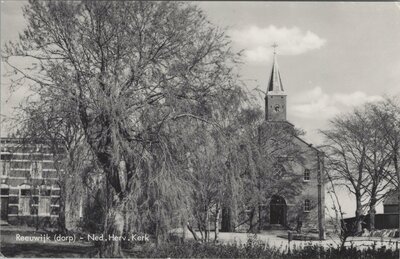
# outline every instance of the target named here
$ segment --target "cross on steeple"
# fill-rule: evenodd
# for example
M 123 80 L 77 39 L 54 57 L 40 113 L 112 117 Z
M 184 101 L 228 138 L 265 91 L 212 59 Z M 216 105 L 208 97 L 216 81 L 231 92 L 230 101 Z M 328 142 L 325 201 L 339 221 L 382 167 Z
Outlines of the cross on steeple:
M 276 54 L 276 49 L 278 46 L 278 45 L 275 41 L 273 45 L 270 46 L 274 48 L 274 52 L 272 53 Z

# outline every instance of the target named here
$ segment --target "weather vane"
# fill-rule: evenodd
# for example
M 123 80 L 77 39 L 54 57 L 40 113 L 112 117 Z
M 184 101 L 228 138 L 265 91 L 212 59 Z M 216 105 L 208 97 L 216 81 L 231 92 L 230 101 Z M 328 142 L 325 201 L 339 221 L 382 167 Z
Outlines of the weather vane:
M 273 45 L 270 46 L 274 48 L 274 52 L 272 53 L 276 54 L 276 49 L 278 46 L 278 45 L 275 41 Z

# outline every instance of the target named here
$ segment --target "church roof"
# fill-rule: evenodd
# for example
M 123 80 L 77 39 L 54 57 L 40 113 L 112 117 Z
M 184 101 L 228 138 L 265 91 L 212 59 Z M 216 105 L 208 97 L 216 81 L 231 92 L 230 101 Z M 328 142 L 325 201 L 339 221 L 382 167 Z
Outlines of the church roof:
M 276 57 L 276 53 L 274 53 L 272 69 L 269 81 L 267 95 L 285 95 L 281 78 L 277 62 Z
M 320 149 L 314 146 L 310 143 L 309 143 L 300 136 L 299 136 L 296 134 L 293 136 L 300 141 L 300 142 L 304 144 L 309 148 L 313 150 L 322 154 L 325 154 Z M 266 124 L 278 124 L 285 125 L 285 124 L 290 127 L 294 128 L 295 126 L 294 124 L 286 120 L 284 121 L 268 121 L 266 120 L 260 125 L 263 126 Z

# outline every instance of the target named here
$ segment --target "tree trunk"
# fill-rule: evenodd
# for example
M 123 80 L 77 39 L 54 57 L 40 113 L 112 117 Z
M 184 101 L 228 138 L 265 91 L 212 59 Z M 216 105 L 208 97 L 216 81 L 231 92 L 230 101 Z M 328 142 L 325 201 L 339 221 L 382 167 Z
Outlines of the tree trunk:
M 107 209 L 105 219 L 104 230 L 103 232 L 105 241 L 101 242 L 100 253 L 100 257 L 113 258 L 119 258 L 124 257 L 121 246 L 122 244 L 118 237 L 122 237 L 124 229 L 125 223 L 125 219 L 123 211 L 123 207 L 119 196 L 109 182 L 110 181 L 106 181 L 106 195 L 105 200 Z
M 122 208 L 118 202 L 112 204 L 109 208 L 106 221 L 106 226 L 104 232 L 104 237 L 106 241 L 102 242 L 101 248 L 101 252 L 100 256 L 102 257 L 113 258 L 118 257 L 123 257 L 121 246 L 121 241 L 118 237 L 123 237 L 124 221 L 124 216 L 122 210 Z
M 369 214 L 370 218 L 369 225 L 369 231 L 371 231 L 375 230 L 375 213 L 376 215 L 375 205 L 374 207 L 370 209 Z
M 210 212 L 208 206 L 206 206 L 206 211 L 205 228 L 205 241 L 208 242 L 209 242 L 210 238 Z
M 370 202 L 369 219 L 369 231 L 371 231 L 375 230 L 375 222 L 376 206 L 376 198 L 374 197 L 372 197 Z
M 255 231 L 255 227 L 256 223 L 254 222 L 256 217 L 255 217 L 256 215 L 255 214 L 256 208 L 253 207 L 251 210 L 249 217 L 249 232 L 253 233 L 257 232 Z
M 67 232 L 66 223 L 66 213 L 65 209 L 66 203 L 66 194 L 67 190 L 65 184 L 65 180 L 63 180 L 62 183 L 59 202 L 59 209 L 58 227 L 58 231 L 59 231 L 64 234 L 68 233 Z
M 217 202 L 216 208 L 216 212 L 215 223 L 214 228 L 215 226 L 215 235 L 214 242 L 217 242 L 218 241 L 219 233 L 219 225 L 220 209 L 219 205 Z
M 203 230 L 201 225 L 198 221 L 198 227 L 200 234 L 202 243 L 204 241 L 205 241 L 204 235 L 203 234 Z
M 192 228 L 189 222 L 188 221 L 187 226 L 188 230 L 191 232 L 195 240 L 198 241 L 199 239 L 199 238 L 196 233 Z
M 182 233 L 181 242 L 184 243 L 186 239 L 186 234 L 187 224 L 184 223 L 188 221 L 187 220 L 183 220 L 182 223 Z
M 362 231 L 362 208 L 361 199 L 360 195 L 356 195 L 356 227 L 356 231 L 357 233 L 361 233 Z
M 231 216 L 231 224 L 232 232 L 235 232 L 236 230 L 236 229 L 238 222 L 237 223 L 238 219 L 238 211 L 237 204 L 238 206 L 237 200 L 238 199 L 234 198 L 234 203 L 232 203 Z

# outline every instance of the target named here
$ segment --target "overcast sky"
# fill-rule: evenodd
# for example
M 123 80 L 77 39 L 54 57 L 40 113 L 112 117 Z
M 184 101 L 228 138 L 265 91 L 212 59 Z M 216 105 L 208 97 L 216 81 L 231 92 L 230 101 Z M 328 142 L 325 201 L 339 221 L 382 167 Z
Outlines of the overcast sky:
M 288 97 L 288 120 L 306 131 L 306 140 L 315 144 L 321 144 L 321 137 L 317 130 L 327 128 L 329 119 L 367 101 L 377 101 L 385 95 L 400 95 L 400 5 L 393 2 L 376 3 L 368 2 L 347 3 L 333 2 L 312 3 L 278 2 L 198 2 L 210 21 L 219 26 L 226 27 L 236 50 L 244 50 L 244 63 L 240 72 L 249 89 L 259 88 L 265 91 L 271 68 L 271 60 L 273 51 L 270 46 L 275 42 L 279 45 L 277 49 L 279 66 L 284 87 Z M 20 9 L 24 1 L 1 1 L 1 44 L 9 40 L 15 40 L 24 27 L 24 20 Z M 23 88 L 11 96 L 7 88 L 7 80 L 2 75 L 1 115 L 9 115 L 12 108 L 24 94 Z M 2 63 L 2 73 L 6 70 Z M 261 96 L 260 103 L 264 103 Z
M 377 100 L 384 95 L 400 94 L 400 7 L 393 2 L 379 3 L 347 3 L 331 2 L 327 3 L 261 2 L 246 3 L 242 2 L 203 2 L 199 4 L 215 24 L 228 27 L 235 47 L 245 49 L 246 61 L 241 72 L 244 78 L 258 81 L 248 81 L 249 87 L 259 87 L 265 90 L 271 67 L 272 46 L 273 42 L 278 42 L 278 60 L 284 88 L 288 95 L 288 119 L 297 126 L 307 131 L 306 139 L 317 144 L 321 141 L 317 130 L 326 127 L 329 119 L 343 112 L 350 111 L 354 105 L 358 105 L 364 102 Z

